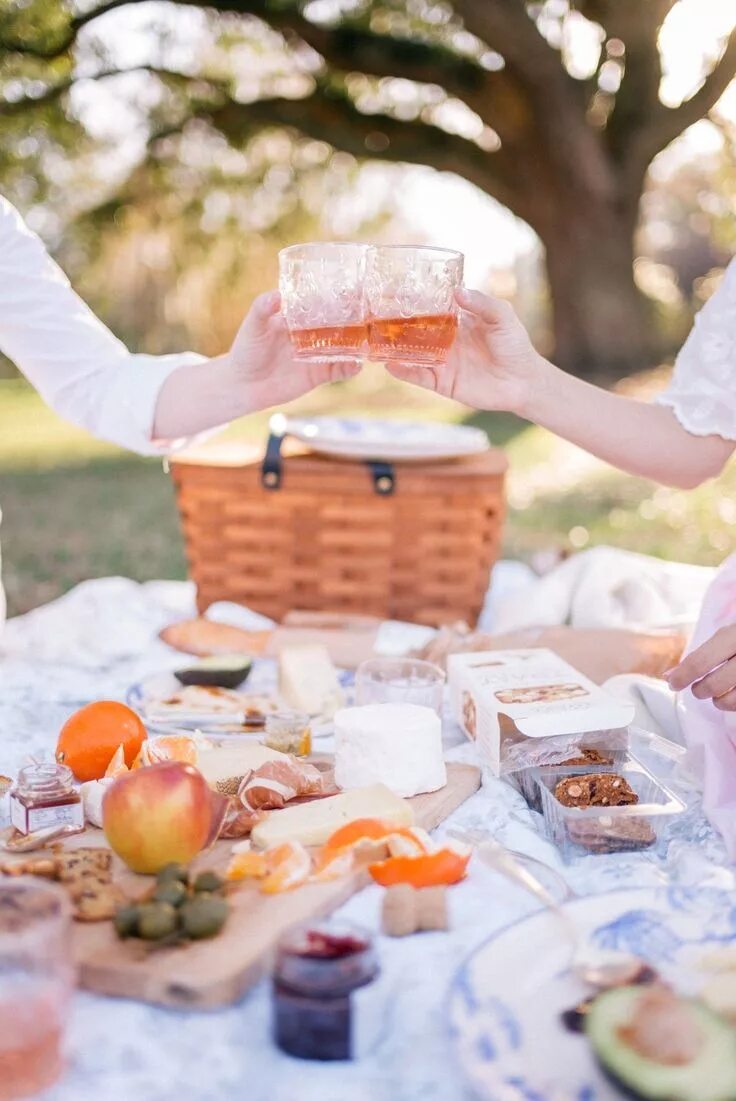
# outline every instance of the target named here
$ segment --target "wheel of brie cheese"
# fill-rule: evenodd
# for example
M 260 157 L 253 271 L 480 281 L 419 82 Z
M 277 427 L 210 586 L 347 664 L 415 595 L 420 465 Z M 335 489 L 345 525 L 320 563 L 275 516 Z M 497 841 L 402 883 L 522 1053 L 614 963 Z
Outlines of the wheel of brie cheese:
M 437 790 L 446 784 L 447 778 L 442 749 L 442 731 L 440 717 L 431 708 L 410 704 L 385 703 L 340 709 L 334 716 L 335 742 L 335 782 L 341 789 L 350 789 L 378 783 L 384 784 L 397 794 L 406 797 Z

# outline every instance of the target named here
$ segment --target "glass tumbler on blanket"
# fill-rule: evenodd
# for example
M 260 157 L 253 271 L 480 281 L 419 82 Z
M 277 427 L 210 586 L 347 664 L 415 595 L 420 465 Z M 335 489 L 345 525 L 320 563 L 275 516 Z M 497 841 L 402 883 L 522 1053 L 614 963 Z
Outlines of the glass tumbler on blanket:
M 33 1096 L 56 1081 L 64 1069 L 63 1036 L 74 979 L 71 940 L 71 923 L 67 896 L 61 888 L 29 877 L 20 877 L 0 884 L 0 1101 Z
M 445 674 L 437 665 L 417 659 L 399 658 L 374 658 L 363 662 L 356 671 L 355 684 L 355 705 L 391 703 L 403 703 L 429 707 L 441 716 L 442 711 Z

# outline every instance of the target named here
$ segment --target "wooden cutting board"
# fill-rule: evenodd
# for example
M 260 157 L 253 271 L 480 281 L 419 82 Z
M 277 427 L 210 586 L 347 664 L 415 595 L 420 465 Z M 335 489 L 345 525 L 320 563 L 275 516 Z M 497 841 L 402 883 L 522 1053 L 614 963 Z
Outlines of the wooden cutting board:
M 235 1002 L 243 993 L 269 971 L 273 949 L 282 932 L 293 924 L 326 916 L 369 882 L 367 873 L 363 872 L 329 882 L 305 886 L 280 895 L 263 896 L 255 882 L 244 882 L 229 895 L 232 911 L 223 932 L 214 939 L 172 948 L 153 950 L 138 940 L 119 941 L 110 922 L 91 924 L 74 923 L 74 950 L 81 986 L 98 993 L 191 1010 L 215 1008 Z M 480 770 L 474 766 L 452 763 L 447 764 L 448 784 L 437 792 L 420 795 L 408 801 L 413 805 L 416 824 L 432 831 L 480 787 Z M 116 879 L 129 897 L 138 897 L 150 888 L 151 878 L 133 875 L 116 858 Z M 194 863 L 194 869 L 225 869 L 233 842 L 222 842 Z M 66 848 L 106 844 L 101 830 L 88 831 L 67 841 Z

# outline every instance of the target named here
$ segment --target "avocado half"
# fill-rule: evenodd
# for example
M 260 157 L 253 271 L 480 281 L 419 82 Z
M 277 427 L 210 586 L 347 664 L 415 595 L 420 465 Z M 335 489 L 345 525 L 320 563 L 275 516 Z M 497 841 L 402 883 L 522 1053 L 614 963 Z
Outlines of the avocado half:
M 252 666 L 252 659 L 246 655 L 234 654 L 232 655 L 217 655 L 206 658 L 189 667 L 176 671 L 175 675 L 181 684 L 188 686 L 208 686 L 234 689 L 244 682 L 250 673 Z
M 646 989 L 638 985 L 611 989 L 596 998 L 586 1017 L 585 1030 L 600 1065 L 609 1078 L 628 1096 L 646 1101 L 736 1101 L 736 1031 L 723 1019 L 695 1000 L 680 998 L 680 1004 L 690 1016 L 702 1039 L 700 1049 L 690 1062 L 676 1065 L 661 1063 L 638 1052 L 625 1041 L 621 1034 L 633 1019 L 639 999 L 646 996 Z

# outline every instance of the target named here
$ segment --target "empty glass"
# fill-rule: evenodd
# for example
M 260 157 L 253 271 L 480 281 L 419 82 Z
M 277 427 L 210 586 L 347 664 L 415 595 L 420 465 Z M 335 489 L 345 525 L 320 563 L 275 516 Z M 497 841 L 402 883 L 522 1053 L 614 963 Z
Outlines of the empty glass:
M 367 331 L 364 296 L 365 265 L 367 245 L 344 243 L 313 243 L 288 247 L 279 253 L 282 310 L 286 319 L 295 356 L 300 359 L 319 362 L 363 358 L 367 351 Z
M 0 1101 L 34 1095 L 52 1084 L 62 1072 L 64 1064 L 62 1042 L 74 977 L 71 940 L 71 923 L 67 896 L 61 888 L 35 879 L 21 878 L 0 883 Z
M 431 708 L 442 716 L 443 692 L 445 674 L 440 668 L 429 662 L 410 658 L 375 658 L 363 662 L 357 669 L 355 681 L 355 701 L 357 705 L 384 703 L 409 703 Z
M 462 253 L 447 249 L 423 247 L 386 246 L 370 248 L 367 256 L 365 288 L 368 314 L 368 339 L 371 358 L 383 361 L 398 361 L 438 367 L 445 362 L 457 331 L 458 311 L 454 292 L 462 285 L 464 257 Z

